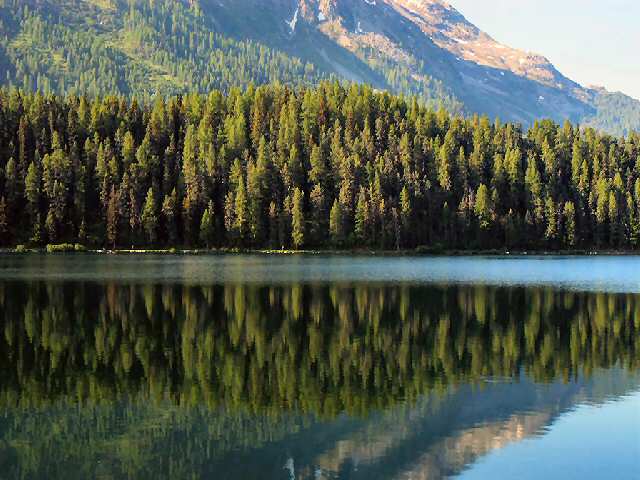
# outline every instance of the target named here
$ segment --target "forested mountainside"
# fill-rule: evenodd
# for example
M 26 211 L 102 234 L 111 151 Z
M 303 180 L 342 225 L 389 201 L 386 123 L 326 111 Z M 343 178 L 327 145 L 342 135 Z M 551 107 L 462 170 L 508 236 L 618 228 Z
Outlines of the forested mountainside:
M 137 96 L 140 100 L 150 100 L 156 93 L 167 95 L 190 91 L 227 90 L 234 86 L 245 87 L 251 83 L 284 82 L 291 84 L 312 83 L 323 77 L 312 65 L 251 41 L 235 41 L 211 29 L 202 16 L 179 2 L 161 0 L 156 2 L 140 1 L 123 2 L 67 0 L 19 1 L 7 0 L 0 10 L 4 35 L 0 56 L 5 72 L 3 81 L 31 91 L 66 93 L 79 93 L 92 96 L 106 93 Z
M 541 249 L 582 248 L 630 249 L 640 247 L 640 134 L 619 138 L 550 121 L 538 122 L 525 134 L 517 124 L 492 123 L 487 117 L 450 116 L 443 108 L 436 113 L 417 102 L 356 85 L 347 88 L 336 82 L 322 82 L 318 88 L 291 89 L 281 85 L 191 95 L 157 99 L 151 107 L 123 97 L 64 97 L 22 94 L 15 89 L 0 92 L 0 233 L 3 245 L 75 242 L 98 246 L 179 246 L 258 248 L 348 248 L 407 249 L 416 247 Z
M 583 123 L 621 136 L 640 129 L 640 102 L 620 94 L 584 88 L 561 74 L 546 58 L 501 45 L 469 22 L 448 4 L 439 0 L 380 0 L 376 2 L 349 0 L 0 0 L 0 64 L 6 73 L 0 81 L 34 91 L 96 95 L 113 94 L 132 96 L 147 101 L 157 93 L 167 95 L 216 89 L 228 92 L 231 87 L 278 82 L 294 86 L 311 85 L 331 77 L 362 83 L 399 94 L 415 95 L 432 108 L 442 105 L 452 113 L 481 113 L 530 126 L 541 117 Z
M 582 120 L 582 125 L 589 126 L 608 132 L 617 132 L 621 135 L 627 135 L 631 132 L 640 132 L 640 102 L 635 99 L 621 93 L 616 93 L 608 92 L 602 89 L 599 89 L 593 93 L 592 99 L 597 113 Z

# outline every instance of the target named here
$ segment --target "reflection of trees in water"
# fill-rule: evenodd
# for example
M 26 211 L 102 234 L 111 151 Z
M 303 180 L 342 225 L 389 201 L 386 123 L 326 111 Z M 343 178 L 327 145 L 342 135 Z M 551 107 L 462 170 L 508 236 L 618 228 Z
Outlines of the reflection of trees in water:
M 449 286 L 303 285 L 268 287 L 242 285 L 196 286 L 169 285 L 158 286 L 81 283 L 4 283 L 0 288 L 0 414 L 0 468 L 30 478 L 54 478 L 72 470 L 78 479 L 105 476 L 138 478 L 170 474 L 177 479 L 213 468 L 280 479 L 287 452 L 294 451 L 297 464 L 309 467 L 324 463 L 342 468 L 355 457 L 367 458 L 357 450 L 359 431 L 380 439 L 380 455 L 396 455 L 395 470 L 405 468 L 404 458 L 427 465 L 434 461 L 420 446 L 464 443 L 463 437 L 450 436 L 452 410 L 462 430 L 473 425 L 480 406 L 483 420 L 507 431 L 513 408 L 502 408 L 505 397 L 524 412 L 538 410 L 532 399 L 541 402 L 529 383 L 494 391 L 494 397 L 473 395 L 473 408 L 466 420 L 459 412 L 473 388 L 459 384 L 473 383 L 487 376 L 513 376 L 524 370 L 537 381 L 565 380 L 616 364 L 632 369 L 638 366 L 640 306 L 637 295 L 562 292 L 546 289 Z M 555 412 L 577 389 L 543 397 Z M 350 439 L 354 449 L 342 460 L 331 452 Z M 242 469 L 228 454 L 243 452 Z M 407 411 L 400 400 L 412 399 L 412 409 Z M 356 417 L 337 416 L 344 410 Z
M 389 286 L 379 285 L 300 285 L 269 287 L 241 285 L 210 286 L 139 286 L 99 285 L 90 283 L 46 284 L 37 282 L 4 284 L 0 293 L 3 333 L 0 343 L 1 392 L 3 404 L 48 402 L 57 397 L 92 401 L 115 398 L 124 393 L 158 401 L 168 399 L 178 404 L 241 406 L 252 411 L 290 409 L 332 416 L 342 411 L 360 413 L 457 382 L 488 376 L 511 376 L 524 369 L 536 380 L 568 379 L 578 373 L 616 364 L 636 368 L 638 360 L 640 307 L 637 295 L 578 293 L 529 288 Z

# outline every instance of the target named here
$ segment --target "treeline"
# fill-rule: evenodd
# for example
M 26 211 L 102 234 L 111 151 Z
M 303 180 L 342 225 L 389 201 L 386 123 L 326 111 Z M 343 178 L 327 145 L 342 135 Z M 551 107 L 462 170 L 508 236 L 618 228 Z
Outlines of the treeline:
M 156 99 L 152 106 L 112 96 L 97 98 L 24 94 L 15 89 L 0 90 L 0 237 L 3 245 L 75 242 L 93 246 L 167 246 L 261 248 L 345 248 L 408 249 L 422 246 L 467 249 L 572 249 L 585 248 L 636 249 L 640 244 L 640 135 L 616 138 L 568 124 L 561 127 L 550 121 L 540 121 L 526 133 L 517 125 L 477 117 L 466 119 L 424 107 L 416 100 L 374 92 L 370 87 L 324 82 L 316 88 L 292 89 L 278 85 L 201 94 Z

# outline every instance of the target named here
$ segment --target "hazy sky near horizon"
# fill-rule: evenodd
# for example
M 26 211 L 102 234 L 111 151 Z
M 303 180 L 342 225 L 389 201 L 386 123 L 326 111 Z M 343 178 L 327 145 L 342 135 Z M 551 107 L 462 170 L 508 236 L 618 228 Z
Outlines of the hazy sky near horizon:
M 640 100 L 640 0 L 447 0 L 470 21 L 498 41 L 507 45 L 546 56 L 565 75 L 583 85 L 601 85 L 612 91 L 620 91 Z

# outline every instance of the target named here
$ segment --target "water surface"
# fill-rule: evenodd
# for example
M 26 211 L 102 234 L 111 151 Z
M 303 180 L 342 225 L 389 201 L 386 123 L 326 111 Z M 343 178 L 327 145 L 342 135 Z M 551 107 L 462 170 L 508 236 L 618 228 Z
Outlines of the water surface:
M 267 479 L 599 478 L 606 471 L 618 478 L 637 478 L 640 471 L 640 306 L 639 257 L 553 258 L 438 258 L 199 256 L 0 255 L 0 479 L 164 478 Z
M 516 286 L 545 286 L 582 290 L 630 293 L 640 293 L 640 256 L 629 256 L 479 256 L 444 257 L 311 255 L 213 255 L 182 256 L 174 255 L 120 255 L 88 254 L 57 255 L 35 254 L 31 255 L 0 255 L 0 279 L 29 279 L 106 281 L 212 283 L 234 282 L 253 283 L 334 282 L 442 283 Z

